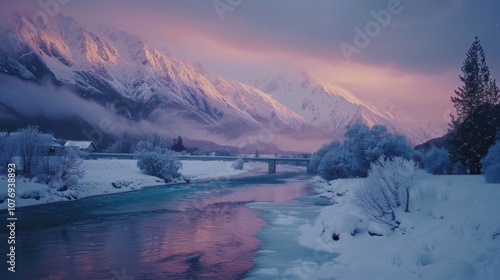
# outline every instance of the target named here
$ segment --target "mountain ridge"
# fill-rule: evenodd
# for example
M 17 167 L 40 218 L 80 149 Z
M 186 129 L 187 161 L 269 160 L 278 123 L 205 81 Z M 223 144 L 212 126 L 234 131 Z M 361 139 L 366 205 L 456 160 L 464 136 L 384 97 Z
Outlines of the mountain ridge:
M 412 143 L 421 143 L 427 139 L 423 129 L 418 128 L 418 121 L 401 111 L 394 108 L 390 110 L 381 110 L 372 104 L 358 98 L 339 86 L 319 81 L 312 77 L 308 72 L 303 71 L 293 76 L 285 76 L 281 75 L 264 77 L 248 82 L 268 93 L 270 93 L 274 98 L 300 115 L 327 134 L 337 131 L 344 132 L 347 126 L 359 123 L 363 123 L 372 126 L 376 124 L 381 124 L 386 126 L 390 131 L 407 136 Z
M 35 32 L 17 16 L 12 19 L 9 26 L 2 28 L 3 36 L 9 39 L 0 46 L 0 72 L 24 80 L 41 84 L 45 80 L 50 80 L 53 84 L 70 88 L 82 98 L 101 104 L 121 117 L 133 122 L 146 120 L 152 124 L 168 128 L 176 132 L 181 131 L 184 124 L 192 126 L 190 138 L 195 138 L 197 133 L 204 129 L 208 138 L 218 142 L 231 141 L 236 144 L 247 141 L 242 140 L 272 127 L 281 128 L 271 133 L 285 135 L 289 138 L 301 139 L 315 137 L 327 139 L 341 137 L 346 126 L 361 122 L 371 125 L 378 123 L 384 124 L 394 131 L 410 135 L 378 111 L 369 108 L 360 100 L 346 92 L 336 91 L 320 84 L 306 72 L 302 73 L 301 87 L 306 90 L 295 92 L 304 96 L 300 109 L 293 98 L 286 98 L 270 86 L 265 87 L 262 82 L 251 85 L 239 81 L 226 79 L 206 69 L 198 62 L 192 62 L 164 48 L 159 50 L 150 46 L 137 36 L 101 25 L 95 30 L 89 30 L 71 17 L 57 15 L 46 27 Z M 420 142 L 419 137 L 412 136 L 411 142 Z M 329 104 L 330 109 L 322 105 Z M 314 95 L 322 97 L 314 99 Z

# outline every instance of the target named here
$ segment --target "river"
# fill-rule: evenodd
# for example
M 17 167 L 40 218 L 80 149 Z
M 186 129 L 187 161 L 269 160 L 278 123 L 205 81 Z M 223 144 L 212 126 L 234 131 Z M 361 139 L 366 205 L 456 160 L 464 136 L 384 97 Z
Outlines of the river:
M 300 171 L 232 178 L 228 180 L 199 182 L 181 185 L 153 187 L 133 192 L 93 197 L 76 201 L 21 208 L 17 209 L 16 262 L 16 272 L 14 278 L 3 269 L 0 275 L 10 277 L 1 279 L 114 279 L 118 280 L 143 279 L 242 279 L 254 268 L 254 259 L 266 257 L 258 254 L 265 238 L 265 217 L 260 207 L 270 207 L 258 203 L 285 203 L 288 207 L 298 202 L 293 199 L 310 194 L 308 183 L 309 176 Z M 7 250 L 4 242 L 2 252 Z

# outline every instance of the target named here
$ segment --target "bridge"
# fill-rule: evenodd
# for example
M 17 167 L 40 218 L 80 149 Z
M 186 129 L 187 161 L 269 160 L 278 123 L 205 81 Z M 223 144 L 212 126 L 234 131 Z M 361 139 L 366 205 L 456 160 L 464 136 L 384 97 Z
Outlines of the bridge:
M 276 173 L 276 167 L 278 163 L 293 163 L 302 162 L 306 163 L 307 168 L 307 172 L 310 174 L 311 170 L 309 165 L 310 159 L 306 158 L 296 158 L 260 157 L 247 157 L 225 156 L 199 156 L 181 155 L 176 156 L 181 160 L 188 160 L 211 161 L 235 161 L 241 158 L 245 162 L 264 162 L 268 164 L 268 173 Z M 90 153 L 90 158 L 94 159 L 103 158 L 130 159 L 135 159 L 133 154 L 107 153 Z

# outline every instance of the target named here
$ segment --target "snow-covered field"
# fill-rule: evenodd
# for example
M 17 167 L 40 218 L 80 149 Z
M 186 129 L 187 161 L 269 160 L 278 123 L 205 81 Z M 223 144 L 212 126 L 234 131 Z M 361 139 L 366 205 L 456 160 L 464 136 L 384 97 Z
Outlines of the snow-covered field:
M 321 196 L 331 198 L 336 204 L 324 207 L 315 221 L 301 225 L 298 241 L 301 245 L 317 251 L 322 260 L 308 265 L 308 274 L 296 277 L 307 279 L 500 279 L 500 184 L 485 184 L 483 176 L 434 176 L 423 173 L 420 182 L 421 187 L 415 189 L 410 205 L 410 213 L 398 212 L 396 217 L 402 224 L 394 231 L 367 219 L 353 203 L 353 193 L 363 179 L 349 179 L 326 182 L 319 178 L 314 179 Z M 332 235 L 338 235 L 339 239 L 335 242 Z M 325 250 L 330 255 L 325 262 Z
M 97 160 L 84 160 L 82 167 L 85 171 L 84 177 L 80 179 L 77 186 L 62 192 L 54 189 L 46 185 L 30 182 L 26 178 L 18 177 L 16 183 L 16 198 L 15 196 L 16 207 L 20 207 L 27 206 L 79 199 L 92 196 L 130 191 L 152 186 L 165 185 L 165 181 L 157 177 L 148 175 L 141 172 L 137 167 L 136 160 L 112 159 L 99 159 Z M 182 175 L 192 180 L 223 177 L 241 174 L 251 169 L 246 163 L 243 170 L 237 170 L 231 167 L 231 162 L 215 161 L 181 161 L 183 166 L 181 171 Z M 7 198 L 7 187 L 0 189 L 0 200 Z M 7 186 L 7 180 L 6 176 L 0 176 L 0 184 Z M 0 209 L 7 209 L 7 199 L 2 203 L 0 203 Z M 178 182 L 184 182 L 183 179 Z

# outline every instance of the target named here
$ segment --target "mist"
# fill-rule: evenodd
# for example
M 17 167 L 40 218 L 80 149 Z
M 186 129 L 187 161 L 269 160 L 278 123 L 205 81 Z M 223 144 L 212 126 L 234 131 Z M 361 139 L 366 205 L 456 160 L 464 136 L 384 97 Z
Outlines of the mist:
M 121 135 L 125 132 L 137 139 L 145 139 L 150 133 L 156 133 L 168 139 L 181 135 L 189 146 L 189 141 L 198 145 L 214 146 L 210 142 L 223 146 L 240 147 L 244 150 L 254 149 L 254 146 L 274 150 L 279 142 L 277 137 L 273 139 L 272 143 L 261 143 L 257 145 L 247 139 L 258 138 L 258 132 L 247 134 L 230 140 L 220 134 L 210 132 L 210 125 L 197 123 L 182 117 L 178 112 L 159 110 L 153 112 L 154 118 L 150 120 L 140 120 L 136 121 L 125 118 L 117 113 L 125 107 L 126 103 L 117 101 L 116 106 L 99 104 L 93 101 L 84 99 L 66 87 L 57 87 L 48 82 L 40 84 L 20 80 L 16 78 L 0 74 L 0 132 L 8 129 L 12 130 L 28 124 L 38 124 L 41 128 L 50 126 L 57 138 L 63 135 L 75 140 L 88 140 L 93 141 L 102 148 L 106 142 L 111 142 L 113 138 Z M 285 145 L 279 149 L 292 149 L 291 145 Z M 67 127 L 74 127 L 69 132 Z M 248 136 L 255 134 L 255 137 Z

